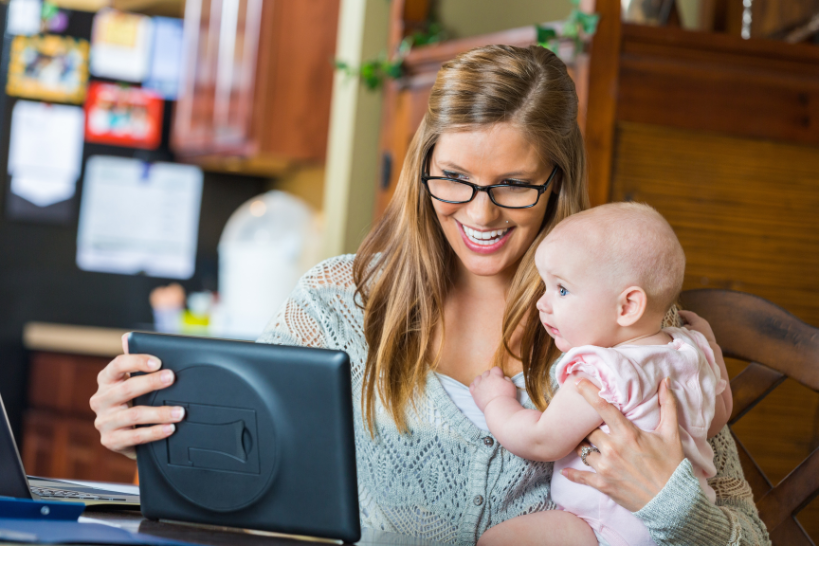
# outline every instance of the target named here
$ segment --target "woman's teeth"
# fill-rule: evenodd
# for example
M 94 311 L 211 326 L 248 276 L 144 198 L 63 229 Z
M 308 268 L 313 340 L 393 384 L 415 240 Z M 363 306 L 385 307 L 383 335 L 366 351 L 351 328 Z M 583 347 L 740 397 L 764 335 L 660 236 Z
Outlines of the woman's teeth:
M 494 244 L 507 233 L 509 229 L 496 230 L 492 231 L 476 231 L 464 225 L 462 225 L 464 232 L 471 241 L 479 245 L 486 245 L 486 246 Z

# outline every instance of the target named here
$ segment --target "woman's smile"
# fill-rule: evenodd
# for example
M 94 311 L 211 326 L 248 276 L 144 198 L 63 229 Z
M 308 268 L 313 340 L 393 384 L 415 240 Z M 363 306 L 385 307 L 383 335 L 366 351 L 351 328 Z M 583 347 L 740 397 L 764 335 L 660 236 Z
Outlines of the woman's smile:
M 515 227 L 494 230 L 476 229 L 466 226 L 456 220 L 455 221 L 458 226 L 465 244 L 471 251 L 483 254 L 491 254 L 501 249 L 511 237 Z

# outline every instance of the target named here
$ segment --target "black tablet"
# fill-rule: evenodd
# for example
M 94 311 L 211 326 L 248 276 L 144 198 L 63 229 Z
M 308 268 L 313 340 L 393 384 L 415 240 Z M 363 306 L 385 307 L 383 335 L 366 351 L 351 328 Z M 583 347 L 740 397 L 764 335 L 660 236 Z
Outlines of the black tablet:
M 349 356 L 345 352 L 224 340 L 133 332 L 128 335 L 129 353 L 154 355 L 162 360 L 162 367 L 175 371 L 176 381 L 168 388 L 148 394 L 134 401 L 138 405 L 185 407 L 186 415 L 169 438 L 137 447 L 142 513 L 148 518 L 263 530 L 336 539 L 354 543 L 360 536 Z

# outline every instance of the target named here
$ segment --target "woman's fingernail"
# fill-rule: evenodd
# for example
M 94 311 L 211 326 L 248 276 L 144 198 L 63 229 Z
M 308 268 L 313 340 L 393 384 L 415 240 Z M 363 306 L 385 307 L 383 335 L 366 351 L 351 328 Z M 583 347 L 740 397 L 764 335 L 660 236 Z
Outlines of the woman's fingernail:
M 175 424 L 168 424 L 163 426 L 163 432 L 165 435 L 169 435 L 173 433 L 175 430 Z
M 185 412 L 184 408 L 180 407 L 176 407 L 172 409 L 172 413 L 171 414 L 173 419 L 179 421 L 183 419 Z
M 567 474 L 566 469 L 562 469 L 564 470 L 561 470 L 561 475 L 565 477 L 566 475 L 567 477 Z
M 161 374 L 160 378 L 162 382 L 162 383 L 169 384 L 173 382 L 174 376 L 173 372 L 169 371 L 166 371 Z
M 147 361 L 148 368 L 152 370 L 155 370 L 159 368 L 161 364 L 158 359 L 154 358 L 152 358 Z

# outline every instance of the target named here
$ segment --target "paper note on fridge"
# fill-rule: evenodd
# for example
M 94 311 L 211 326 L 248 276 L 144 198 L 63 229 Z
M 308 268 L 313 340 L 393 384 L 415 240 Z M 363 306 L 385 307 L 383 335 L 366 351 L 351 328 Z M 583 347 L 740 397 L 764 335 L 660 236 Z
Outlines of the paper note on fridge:
M 86 163 L 78 231 L 77 264 L 82 270 L 126 274 L 144 273 L 150 276 L 183 279 L 190 278 L 194 274 L 203 173 L 195 166 L 161 162 L 150 164 L 136 159 L 102 156 L 92 156 Z
M 132 82 L 142 82 L 147 76 L 153 29 L 152 19 L 146 16 L 109 9 L 103 9 L 96 14 L 93 21 L 90 70 L 96 76 Z
M 15 194 L 41 207 L 48 206 L 69 199 L 74 195 L 77 180 L 80 175 L 83 145 L 84 113 L 83 108 L 20 100 L 16 102 L 12 112 L 8 165 L 8 172 L 11 177 L 10 189 Z

